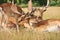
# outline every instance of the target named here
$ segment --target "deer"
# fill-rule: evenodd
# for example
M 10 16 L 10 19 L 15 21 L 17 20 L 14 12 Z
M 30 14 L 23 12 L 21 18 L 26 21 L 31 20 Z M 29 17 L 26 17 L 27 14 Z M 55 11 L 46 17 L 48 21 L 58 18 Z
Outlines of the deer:
M 41 20 L 39 19 L 37 20 L 37 18 L 38 17 L 32 17 L 30 18 L 31 17 L 27 18 L 24 20 L 20 22 L 19 21 L 19 25 L 21 25 L 28 29 L 29 30 L 33 29 L 31 30 L 35 31 L 42 32 L 51 32 L 54 31 L 52 32 L 56 31 L 60 31 L 60 19 L 50 19 L 39 21 L 38 20 Z
M 60 19 L 49 19 L 43 20 L 39 22 L 36 20 L 36 18 L 32 19 L 30 19 L 29 22 L 30 27 L 34 30 L 36 30 L 40 32 L 47 32 L 56 31 L 60 31 Z
M 16 25 L 17 29 L 18 32 L 19 30 L 18 26 L 19 28 L 18 23 L 18 19 L 20 16 L 25 14 L 21 8 L 13 3 L 13 1 L 10 3 L 4 3 L 0 5 L 0 6 L 2 9 L 3 12 L 4 10 L 4 16 L 2 17 L 6 19 L 4 20 L 3 18 L 3 20 L 5 23 L 7 27 L 10 23 L 11 24 Z
M 49 0 L 47 0 L 47 4 L 46 7 L 42 8 L 44 9 L 37 8 L 33 8 L 32 5 L 32 0 L 29 0 L 28 3 L 28 10 L 27 15 L 30 16 L 28 15 L 32 16 L 33 15 L 37 17 L 38 18 L 39 16 L 40 20 L 42 20 L 43 12 L 45 12 L 47 9 L 49 5 Z M 36 12 L 38 13 L 35 13 Z M 37 14 L 38 14 L 38 15 L 37 16 Z
M 23 25 L 29 29 L 31 29 L 36 30 L 41 32 L 46 31 L 50 32 L 53 31 L 59 30 L 60 26 L 60 19 L 52 19 L 42 20 L 43 12 L 45 12 L 48 6 L 49 2 L 49 0 L 46 1 L 48 1 L 47 4 L 47 6 L 43 9 L 45 10 L 37 9 L 38 13 L 37 14 L 41 13 L 40 14 L 39 16 L 35 16 L 34 14 L 32 15 L 36 17 L 32 17 L 30 14 L 31 17 L 28 18 L 24 21 L 22 21 L 18 24 Z M 34 10 L 34 12 L 35 12 L 35 11 Z M 41 15 L 41 16 L 40 17 L 40 15 Z M 26 17 L 25 16 L 25 18 L 26 18 Z

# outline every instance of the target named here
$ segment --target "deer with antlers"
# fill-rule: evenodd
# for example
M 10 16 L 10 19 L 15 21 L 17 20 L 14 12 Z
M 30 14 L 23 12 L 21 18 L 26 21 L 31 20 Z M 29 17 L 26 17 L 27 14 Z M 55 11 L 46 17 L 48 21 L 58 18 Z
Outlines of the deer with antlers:
M 28 30 L 33 29 L 34 31 L 45 32 L 58 31 L 60 31 L 60 19 L 50 19 L 38 21 L 41 19 L 37 19 L 37 17 L 36 16 L 32 16 L 32 17 L 27 18 L 20 22 L 19 25 L 22 25 L 28 29 Z
M 23 21 L 20 22 L 20 26 L 22 24 L 29 29 L 33 29 L 41 32 L 46 31 L 50 32 L 51 31 L 55 31 L 60 29 L 60 19 L 52 19 L 42 20 L 43 12 L 46 11 L 49 4 L 49 0 L 47 0 L 47 4 L 45 8 L 43 9 L 37 9 L 34 11 L 33 12 L 37 11 L 37 15 L 38 14 L 36 17 L 34 13 L 32 14 L 33 13 L 29 13 L 33 15 L 31 16 L 30 14 L 31 17 L 28 18 Z M 31 12 L 32 12 L 32 11 L 31 10 Z M 26 18 L 26 17 L 25 16 L 25 18 Z

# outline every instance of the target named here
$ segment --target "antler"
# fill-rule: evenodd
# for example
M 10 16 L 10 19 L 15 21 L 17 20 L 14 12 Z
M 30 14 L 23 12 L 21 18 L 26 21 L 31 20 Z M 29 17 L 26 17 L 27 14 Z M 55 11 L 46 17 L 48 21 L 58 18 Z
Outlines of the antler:
M 43 8 L 45 9 L 39 9 L 35 8 L 34 11 L 32 5 L 32 0 L 29 0 L 28 5 L 28 11 L 25 15 L 20 17 L 22 20 L 22 17 L 25 19 L 27 15 L 28 17 L 35 14 L 32 14 L 37 10 L 39 10 L 41 14 L 41 17 L 42 17 L 44 11 L 48 8 L 49 4 L 49 0 L 47 0 L 47 5 Z M 42 12 L 41 13 L 41 11 L 42 11 Z M 43 18 L 41 18 L 41 19 L 42 19 Z
M 46 11 L 49 5 L 50 0 L 47 0 L 47 3 L 43 10 Z
M 38 10 L 41 12 L 39 14 L 42 16 L 38 16 L 42 19 L 43 15 L 43 11 L 44 13 L 47 9 L 49 5 L 49 1 L 51 0 L 47 0 L 47 2 L 46 6 L 42 9 L 38 8 Z
M 50 6 L 49 5 L 49 1 L 51 0 L 47 0 L 47 4 L 46 7 Z
M 33 8 L 32 5 L 32 0 L 29 0 L 28 5 L 28 12 L 31 12 Z
M 12 2 L 10 3 L 14 4 L 14 0 L 12 0 Z

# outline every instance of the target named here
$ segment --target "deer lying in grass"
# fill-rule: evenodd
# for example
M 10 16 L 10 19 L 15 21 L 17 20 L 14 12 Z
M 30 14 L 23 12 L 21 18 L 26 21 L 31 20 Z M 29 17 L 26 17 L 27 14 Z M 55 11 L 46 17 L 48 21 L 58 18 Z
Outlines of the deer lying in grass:
M 19 25 L 25 25 L 25 27 L 27 26 L 24 24 L 28 23 L 26 24 L 29 25 L 29 21 L 31 17 L 32 19 L 34 14 L 34 17 L 36 17 L 37 21 L 39 19 L 40 22 L 42 20 L 43 12 L 46 11 L 47 8 L 49 4 L 49 0 L 47 0 L 48 2 L 47 1 L 47 6 L 42 9 L 38 8 L 37 10 L 37 8 L 33 10 L 32 5 L 32 0 L 30 0 L 28 3 L 28 7 L 29 11 L 28 9 L 29 13 L 28 11 L 27 16 L 24 16 L 23 20 L 21 21 Z M 35 14 L 36 12 L 38 14 Z M 30 17 L 29 16 L 30 14 Z M 27 17 L 28 17 L 28 18 L 27 19 Z M 29 26 L 29 28 L 30 28 L 30 27 Z M 34 12 L 35 12 L 35 13 L 34 13 Z
M 43 32 L 47 31 L 48 32 L 55 31 L 59 31 L 60 29 L 60 19 L 50 19 L 38 21 L 37 18 L 38 17 L 31 17 L 33 18 L 28 18 L 25 20 L 20 22 L 19 25 L 24 25 L 24 28 L 25 26 L 28 30 L 32 29 L 36 31 Z
M 42 31 L 40 32 L 46 31 L 50 32 L 51 31 L 56 31 L 60 29 L 60 19 L 51 19 L 43 20 L 39 22 L 33 19 L 31 19 L 29 23 L 31 27 L 32 27 L 38 31 Z M 36 22 L 36 23 L 35 24 L 35 22 Z
M 47 32 L 56 31 L 58 30 L 59 32 L 60 28 L 60 19 L 52 19 L 42 20 L 41 17 L 43 17 L 39 15 L 38 17 L 33 14 L 29 16 L 31 16 L 30 18 L 28 15 L 28 19 L 26 16 L 24 20 L 19 23 L 19 25 L 24 25 L 24 27 L 26 27 L 29 31 L 31 29 L 36 30 L 40 32 L 49 31 Z M 37 14 L 40 13 L 40 12 L 41 11 L 37 10 L 38 11 Z M 39 17 L 40 17 L 40 18 L 39 19 Z
M 36 14 L 34 13 L 31 15 L 30 15 L 32 12 L 29 14 L 31 17 L 26 18 L 25 16 L 26 19 L 25 19 L 18 24 L 21 25 L 25 25 L 23 26 L 27 27 L 27 29 L 31 29 L 35 30 L 33 29 L 40 31 L 50 31 L 48 32 L 52 31 L 59 30 L 60 26 L 60 19 L 52 19 L 42 20 L 43 14 L 43 13 L 46 9 L 41 10 L 43 9 L 37 9 L 34 11 L 33 12 L 37 11 L 36 12 Z M 49 30 L 49 28 L 50 28 L 50 29 Z
M 48 32 L 55 31 L 60 29 L 60 19 L 47 19 L 47 20 L 42 20 L 43 12 L 46 10 L 46 6 L 45 9 L 36 9 L 37 13 L 36 14 L 34 13 L 34 14 L 30 15 L 31 17 L 29 17 L 27 18 L 25 17 L 25 19 L 19 23 L 19 25 L 24 25 L 27 29 L 33 29 L 33 30 L 36 30 L 40 32 L 48 31 Z M 48 4 L 47 4 L 47 7 L 48 7 Z M 49 0 L 48 0 L 49 1 Z M 49 3 L 49 2 L 48 3 Z M 31 13 L 30 13 L 31 14 Z M 37 15 L 38 14 L 38 15 Z
M 29 27 L 32 28 L 30 27 L 35 27 L 36 26 L 35 30 L 36 29 L 40 31 L 49 31 L 53 30 L 51 31 L 59 29 L 60 25 L 60 19 L 50 19 L 44 20 L 42 19 L 43 15 L 43 11 L 44 13 L 46 11 L 49 4 L 49 0 L 47 0 L 47 4 L 45 8 L 43 9 L 38 9 L 40 8 L 36 9 L 36 13 L 32 14 L 37 17 L 33 18 L 33 17 L 29 19 L 29 23 L 25 23 L 26 28 L 27 26 Z M 30 25 L 31 26 L 29 26 L 29 25 Z M 49 29 L 50 28 L 52 29 Z

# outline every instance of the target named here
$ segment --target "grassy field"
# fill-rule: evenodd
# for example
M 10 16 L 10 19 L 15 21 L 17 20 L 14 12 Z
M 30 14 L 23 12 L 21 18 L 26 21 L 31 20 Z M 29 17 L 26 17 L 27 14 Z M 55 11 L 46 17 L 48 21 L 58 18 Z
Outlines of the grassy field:
M 44 12 L 43 19 L 49 19 L 53 18 L 60 19 L 60 7 L 49 7 L 45 13 Z
M 21 28 L 20 27 L 20 32 L 19 33 L 12 31 L 11 32 L 13 33 L 8 33 L 7 31 L 3 31 L 1 32 L 0 30 L 0 40 L 60 40 L 60 32 L 45 32 L 43 33 L 31 31 L 25 31 L 25 29 Z M 60 7 L 49 7 L 48 9 L 44 14 L 43 19 L 58 18 L 60 18 Z M 27 9 L 25 8 L 22 10 L 27 11 Z
M 60 32 L 46 32 L 42 33 L 30 31 L 20 30 L 20 32 L 19 33 L 13 32 L 10 34 L 9 33 L 4 31 L 2 32 L 0 32 L 0 40 L 60 40 Z

